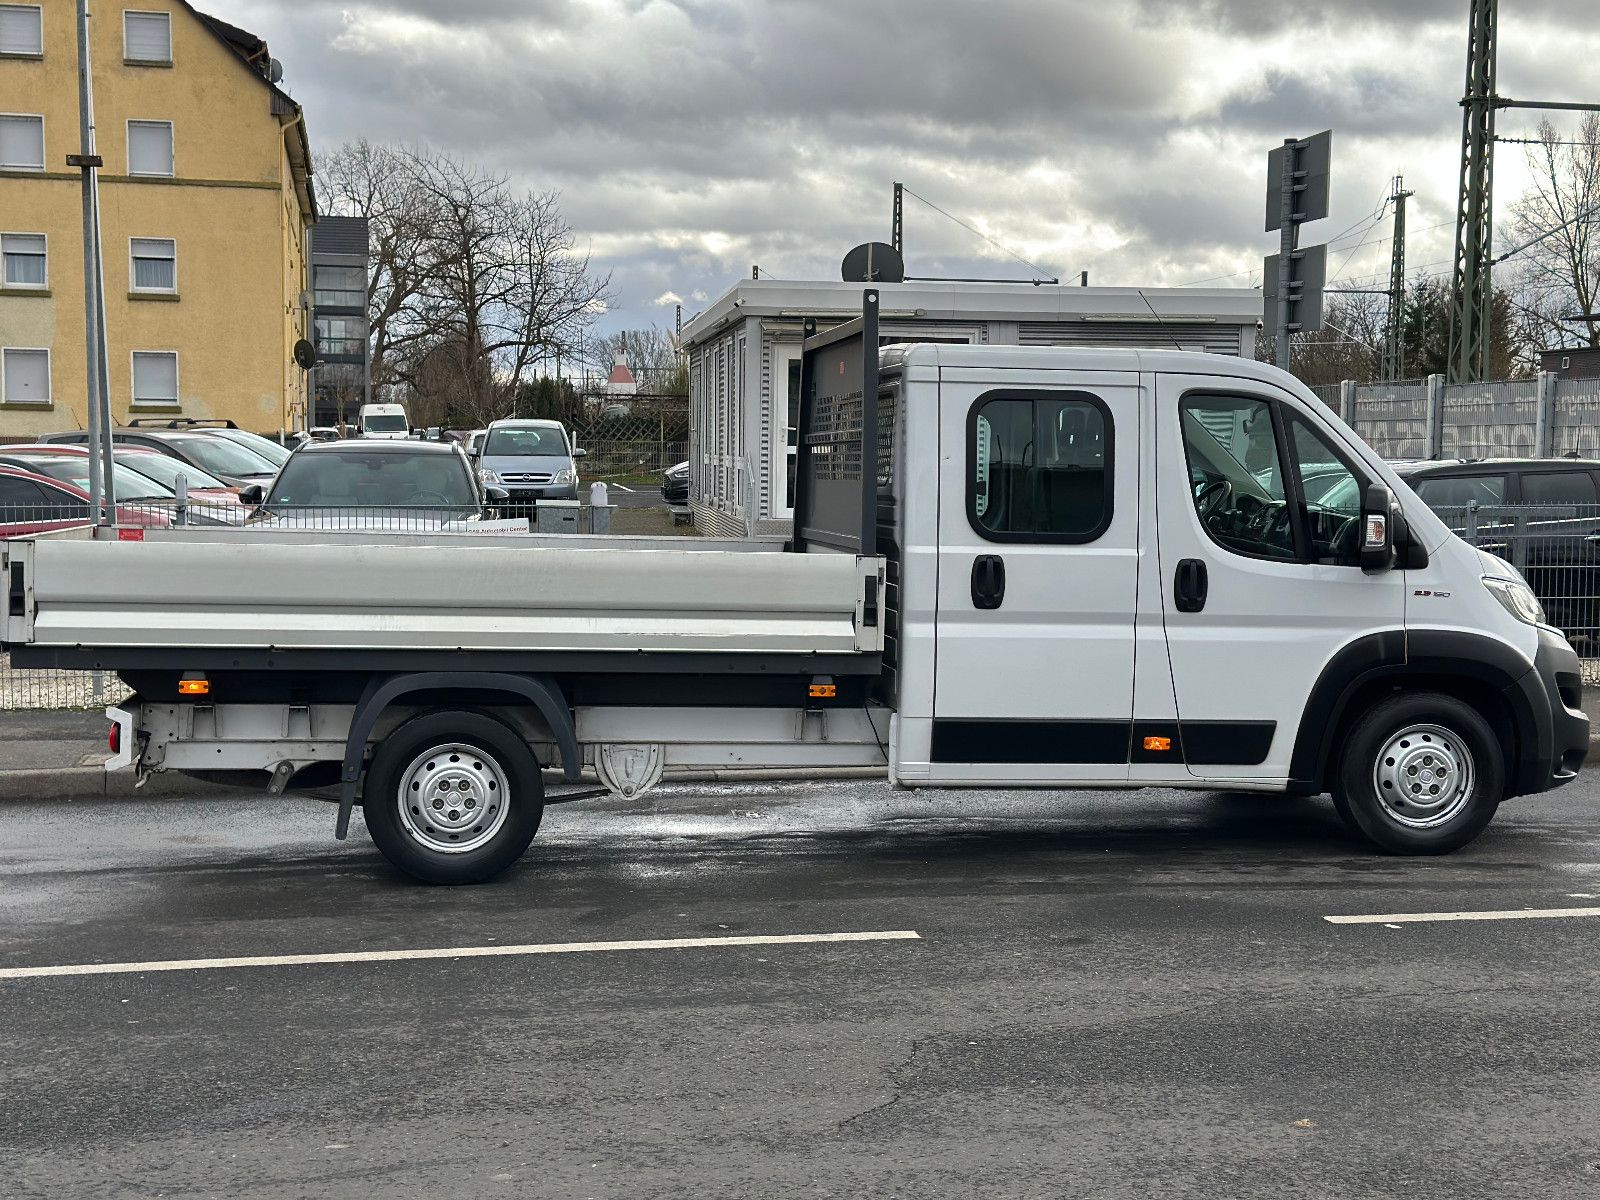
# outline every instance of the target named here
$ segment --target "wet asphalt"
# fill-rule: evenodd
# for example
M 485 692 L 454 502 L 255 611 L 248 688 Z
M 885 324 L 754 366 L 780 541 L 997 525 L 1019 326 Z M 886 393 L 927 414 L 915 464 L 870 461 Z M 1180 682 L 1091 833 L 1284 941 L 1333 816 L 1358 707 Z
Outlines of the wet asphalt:
M 524 863 L 493 885 L 465 889 L 418 888 L 392 873 L 357 827 L 338 844 L 329 805 L 213 791 L 190 799 L 0 806 L 0 967 L 458 946 L 914 929 L 918 940 L 227 969 L 0 981 L 0 1193 L 8 1197 L 1167 1197 L 1579 1197 L 1600 1195 L 1600 918 L 1410 925 L 1329 925 L 1323 915 L 1600 905 L 1600 775 L 1552 796 L 1510 802 L 1478 844 L 1442 860 L 1383 858 L 1346 835 L 1327 802 L 1222 795 L 901 793 L 867 783 L 675 789 L 640 807 L 598 802 L 553 808 Z

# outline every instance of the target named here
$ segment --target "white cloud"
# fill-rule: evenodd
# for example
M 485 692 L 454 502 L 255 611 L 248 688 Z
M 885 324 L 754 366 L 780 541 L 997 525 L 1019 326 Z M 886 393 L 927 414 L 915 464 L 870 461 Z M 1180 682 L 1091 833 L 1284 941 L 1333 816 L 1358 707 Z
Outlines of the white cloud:
M 1287 135 L 1335 129 L 1334 212 L 1307 240 L 1349 231 L 1329 263 L 1350 275 L 1387 270 L 1386 230 L 1367 219 L 1397 172 L 1418 192 L 1410 214 L 1414 266 L 1449 259 L 1467 20 L 1464 0 L 1327 0 L 1315 6 L 1236 0 L 783 0 L 211 0 L 216 14 L 267 37 L 322 149 L 352 138 L 431 143 L 541 189 L 560 189 L 565 211 L 618 296 L 607 325 L 645 324 L 669 295 L 699 306 L 758 264 L 776 276 L 832 277 L 851 244 L 888 235 L 890 184 L 895 179 L 1063 277 L 1089 267 L 1094 282 L 1176 284 L 1217 276 L 1245 286 L 1272 245 L 1259 228 L 1267 150 Z M 1590 95 L 1600 40 L 1591 0 L 1521 0 L 1502 15 L 1500 92 L 1524 98 L 1581 99 Z M 917 274 L 1026 274 L 991 245 L 912 200 L 907 209 L 907 256 Z M 1518 148 L 1503 146 L 1497 169 L 1500 208 L 1507 208 L 1527 182 Z M 1502 113 L 1504 132 L 1526 132 L 1537 115 Z

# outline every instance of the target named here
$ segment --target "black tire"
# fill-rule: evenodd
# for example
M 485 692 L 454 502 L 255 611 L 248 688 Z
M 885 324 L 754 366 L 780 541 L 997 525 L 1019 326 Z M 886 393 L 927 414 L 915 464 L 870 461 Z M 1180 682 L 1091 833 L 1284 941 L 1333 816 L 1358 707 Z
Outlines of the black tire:
M 432 711 L 409 719 L 380 743 L 367 774 L 362 809 L 371 838 L 392 865 L 413 878 L 431 884 L 468 884 L 488 881 L 517 861 L 535 836 L 543 814 L 543 790 L 539 764 L 525 741 L 502 722 L 475 711 Z
M 1385 698 L 1356 723 L 1343 745 L 1334 778 L 1333 797 L 1339 813 L 1353 829 L 1390 853 L 1416 855 L 1447 854 L 1473 841 L 1491 821 L 1505 793 L 1504 751 L 1492 728 L 1476 709 L 1457 699 L 1440 693 L 1410 693 Z

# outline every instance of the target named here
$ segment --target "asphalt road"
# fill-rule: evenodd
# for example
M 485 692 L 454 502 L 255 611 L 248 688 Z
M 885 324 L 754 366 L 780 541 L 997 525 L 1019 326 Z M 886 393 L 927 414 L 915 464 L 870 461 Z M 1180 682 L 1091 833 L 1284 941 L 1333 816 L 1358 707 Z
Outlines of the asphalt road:
M 1552 797 L 1512 802 L 1480 843 L 1445 860 L 1377 857 L 1343 833 L 1326 801 L 1175 795 L 898 794 L 864 784 L 675 792 L 640 812 L 601 804 L 553 809 L 524 865 L 492 886 L 453 890 L 413 887 L 392 874 L 357 827 L 347 844 L 331 840 L 332 810 L 315 802 L 241 798 L 0 807 L 0 968 L 283 954 L 849 931 L 916 931 L 919 939 L 193 970 L 0 980 L 0 1193 L 8 1197 L 966 1197 L 1580 1197 L 1600 1194 L 1600 918 L 1335 926 L 1323 916 L 1600 905 L 1600 787 L 1591 776 Z

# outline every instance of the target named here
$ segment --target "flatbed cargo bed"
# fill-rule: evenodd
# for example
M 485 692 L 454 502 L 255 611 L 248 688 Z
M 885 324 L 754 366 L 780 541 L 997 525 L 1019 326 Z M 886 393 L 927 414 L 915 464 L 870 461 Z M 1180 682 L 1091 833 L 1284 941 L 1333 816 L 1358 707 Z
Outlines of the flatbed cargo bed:
M 9 598 L 0 637 L 18 665 L 94 666 L 112 671 L 180 660 L 201 670 L 214 663 L 270 669 L 384 663 L 391 669 L 414 668 L 422 662 L 488 658 L 522 669 L 648 670 L 645 659 L 698 669 L 813 672 L 823 659 L 834 672 L 874 673 L 882 647 L 883 563 L 876 558 L 840 553 L 785 554 L 768 544 L 664 539 L 396 534 L 174 529 L 144 531 L 138 541 L 78 530 L 15 540 L 0 547 Z

